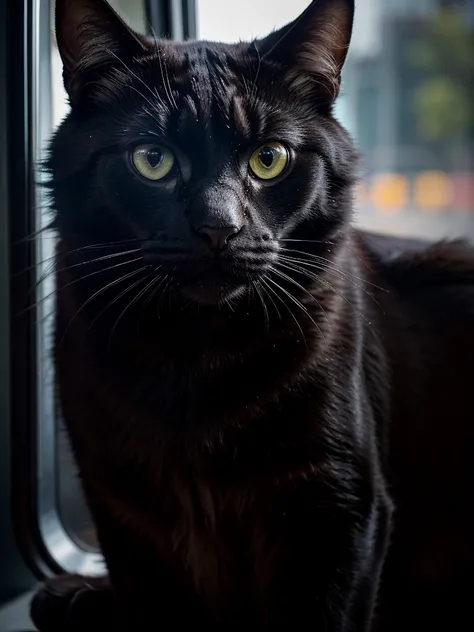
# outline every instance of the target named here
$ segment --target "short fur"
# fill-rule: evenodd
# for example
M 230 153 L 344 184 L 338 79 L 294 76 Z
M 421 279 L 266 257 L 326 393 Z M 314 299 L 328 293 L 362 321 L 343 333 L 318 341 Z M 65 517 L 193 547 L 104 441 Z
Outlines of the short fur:
M 110 576 L 102 581 L 65 576 L 48 581 L 33 601 L 32 616 L 40 631 L 181 629 L 192 624 L 211 630 L 312 630 L 336 632 L 456 629 L 469 611 L 467 593 L 473 560 L 472 455 L 474 400 L 474 255 L 463 243 L 431 245 L 360 233 L 351 226 L 352 193 L 358 160 L 349 136 L 331 114 L 350 37 L 354 6 L 351 0 L 314 0 L 299 20 L 261 40 L 232 45 L 147 39 L 130 31 L 102 0 L 57 0 L 57 33 L 72 109 L 53 138 L 48 166 L 58 240 L 56 275 L 58 290 L 55 357 L 60 403 Z M 142 143 L 165 145 L 173 151 L 177 163 L 163 181 L 146 181 L 131 165 L 130 152 Z M 273 181 L 259 180 L 249 171 L 248 160 L 257 147 L 270 141 L 283 142 L 290 156 L 289 167 Z M 215 252 L 205 230 L 233 229 L 225 248 Z

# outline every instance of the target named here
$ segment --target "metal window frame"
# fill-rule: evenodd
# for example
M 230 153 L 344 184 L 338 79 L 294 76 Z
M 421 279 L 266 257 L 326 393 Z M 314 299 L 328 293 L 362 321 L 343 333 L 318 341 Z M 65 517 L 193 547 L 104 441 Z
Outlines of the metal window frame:
M 164 0 L 160 2 L 156 0 L 147 0 L 146 5 L 151 27 L 158 37 L 168 37 L 179 41 L 196 38 L 196 0 Z
M 12 352 L 15 340 L 12 325 L 12 299 L 10 289 L 10 275 L 12 264 L 11 234 L 14 230 L 15 221 L 22 221 L 21 206 L 13 219 L 11 211 L 23 192 L 17 187 L 23 183 L 23 172 L 17 173 L 18 164 L 9 150 L 14 143 L 17 148 L 16 155 L 21 155 L 24 149 L 23 136 L 23 124 L 19 129 L 15 124 L 24 117 L 22 111 L 12 109 L 12 93 L 18 89 L 18 77 L 24 77 L 22 48 L 23 42 L 16 29 L 18 22 L 22 23 L 22 12 L 16 3 L 14 9 L 10 0 L 0 0 L 0 136 L 3 145 L 0 154 L 0 378 L 0 593 L 0 603 L 31 587 L 36 580 L 26 565 L 17 540 L 11 508 L 15 497 L 12 450 L 17 429 L 11 422 L 15 418 L 13 404 L 15 397 L 15 389 L 12 371 Z M 19 357 L 23 351 L 18 348 Z
M 44 87 L 51 85 L 50 0 L 0 0 L 2 9 L 15 5 L 7 19 L 1 21 L 2 25 L 9 24 L 11 38 L 5 51 L 10 64 L 8 89 L 1 95 L 8 99 L 9 115 L 5 128 L 12 130 L 6 155 L 12 166 L 8 172 L 9 196 L 6 200 L 7 187 L 1 189 L 0 228 L 8 221 L 8 229 L 0 238 L 9 237 L 5 249 L 0 248 L 0 256 L 11 251 L 10 264 L 5 270 L 10 269 L 9 301 L 2 301 L 0 315 L 0 350 L 8 344 L 11 362 L 5 373 L 11 378 L 11 389 L 6 393 L 5 408 L 11 432 L 11 489 L 11 517 L 18 549 L 38 578 L 64 571 L 92 575 L 102 574 L 104 570 L 103 560 L 99 554 L 85 550 L 68 534 L 60 517 L 57 499 L 56 403 L 54 383 L 51 373 L 51 363 L 43 360 L 49 349 L 46 327 L 40 332 L 39 325 L 52 309 L 51 286 L 40 283 L 36 295 L 31 292 L 42 273 L 41 264 L 49 247 L 44 239 L 24 240 L 25 236 L 44 228 L 45 217 L 41 210 L 45 204 L 44 191 L 35 185 L 41 174 L 36 168 L 44 154 L 45 144 L 52 132 L 52 93 Z M 195 0 L 146 0 L 147 19 L 155 33 L 180 40 L 195 36 Z M 25 298 L 29 293 L 30 303 L 25 311 Z M 9 442 L 3 446 L 10 458 Z M 35 579 L 30 574 L 24 588 Z M 0 294 L 5 290 L 0 280 Z
M 32 72 L 33 27 L 32 6 L 28 0 L 12 3 L 5 0 L 6 18 L 1 20 L 2 25 L 7 24 L 8 30 L 1 42 L 6 44 L 5 87 L 3 94 L 6 104 L 5 135 L 1 136 L 5 144 L 1 153 L 5 160 L 5 189 L 1 212 L 5 227 L 1 237 L 7 241 L 1 251 L 8 257 L 6 286 L 9 295 L 1 302 L 7 327 L 6 354 L 8 365 L 5 370 L 6 380 L 2 384 L 9 401 L 9 408 L 2 420 L 2 432 L 8 433 L 8 441 L 2 445 L 9 468 L 9 506 L 4 515 L 9 517 L 14 535 L 5 581 L 13 589 L 11 581 L 21 567 L 14 552 L 18 549 L 31 568 L 39 575 L 45 568 L 38 553 L 41 546 L 37 522 L 34 518 L 37 452 L 34 448 L 34 436 L 36 401 L 36 330 L 32 309 L 21 314 L 28 291 L 34 286 L 34 255 L 33 241 L 19 241 L 34 232 L 34 191 L 31 96 L 33 83 Z M 31 584 L 34 579 L 30 575 L 25 583 Z

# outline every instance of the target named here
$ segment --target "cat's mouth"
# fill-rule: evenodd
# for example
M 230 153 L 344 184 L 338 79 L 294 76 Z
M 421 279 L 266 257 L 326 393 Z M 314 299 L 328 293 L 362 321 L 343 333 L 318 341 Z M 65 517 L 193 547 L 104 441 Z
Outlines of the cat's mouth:
M 264 258 L 260 252 L 260 260 L 256 257 L 222 256 L 192 258 L 184 255 L 179 259 L 174 251 L 168 259 L 161 249 L 155 257 L 154 263 L 159 263 L 159 273 L 170 279 L 169 287 L 177 298 L 181 297 L 188 301 L 204 305 L 218 305 L 241 297 L 247 293 L 252 284 L 252 280 L 258 280 L 271 265 L 272 259 L 267 252 Z M 150 251 L 146 253 L 150 260 Z
M 181 277 L 176 277 L 174 285 L 176 290 L 178 290 L 181 296 L 188 300 L 204 305 L 217 305 L 241 297 L 246 291 L 249 285 L 249 277 L 243 270 L 241 271 L 234 267 L 231 268 L 225 265 L 216 263 L 213 265 L 202 269 L 191 275 L 187 274 Z
M 203 305 L 216 305 L 232 300 L 241 296 L 245 293 L 247 287 L 243 284 L 231 284 L 225 281 L 207 282 L 206 281 L 192 284 L 185 284 L 179 287 L 180 293 L 184 298 Z

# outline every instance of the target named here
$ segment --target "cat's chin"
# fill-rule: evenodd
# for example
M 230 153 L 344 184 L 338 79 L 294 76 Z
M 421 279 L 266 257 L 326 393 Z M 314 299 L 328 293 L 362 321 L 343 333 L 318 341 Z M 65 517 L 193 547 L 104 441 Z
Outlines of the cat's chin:
M 185 285 L 180 288 L 180 293 L 183 298 L 190 300 L 198 304 L 206 306 L 216 306 L 226 302 L 239 298 L 245 294 L 246 289 L 246 285 L 231 285 L 218 283 L 212 284 L 201 284 Z

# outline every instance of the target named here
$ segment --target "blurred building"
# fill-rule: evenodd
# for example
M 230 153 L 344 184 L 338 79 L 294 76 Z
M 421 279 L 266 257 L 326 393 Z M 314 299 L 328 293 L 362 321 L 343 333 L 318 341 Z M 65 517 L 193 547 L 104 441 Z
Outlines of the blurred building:
M 463 152 L 446 145 L 443 151 L 422 141 L 417 127 L 414 106 L 414 91 L 423 79 L 423 71 L 414 65 L 410 56 L 410 47 L 426 30 L 432 18 L 440 8 L 452 6 L 472 20 L 474 16 L 474 0 L 358 0 L 353 40 L 344 75 L 343 92 L 339 106 L 339 115 L 343 122 L 352 132 L 365 159 L 364 171 L 369 174 L 390 171 L 411 175 L 421 170 L 439 169 L 446 171 L 465 169 L 466 157 Z
M 472 41 L 463 26 L 470 23 L 474 29 L 474 0 L 358 0 L 352 44 L 345 67 L 341 95 L 337 105 L 337 114 L 343 124 L 351 131 L 362 156 L 361 174 L 362 178 L 357 194 L 356 221 L 362 226 L 371 230 L 435 239 L 462 236 L 474 241 L 474 144 L 472 119 L 455 133 L 448 132 L 438 137 L 428 137 L 422 124 L 427 121 L 426 110 L 419 110 L 419 93 L 430 79 L 444 77 L 445 87 L 451 80 L 458 86 L 473 86 L 469 72 L 474 71 Z M 453 9 L 463 17 L 457 28 L 463 29 L 463 47 L 457 47 L 457 67 L 451 55 L 452 48 L 462 39 L 451 32 L 451 47 L 445 44 L 446 51 L 431 44 L 431 57 L 439 59 L 428 69 L 420 63 L 414 48 L 433 34 L 433 24 L 447 24 L 445 18 L 436 22 L 440 11 L 446 8 Z M 441 88 L 441 92 L 425 92 L 425 101 L 439 118 L 450 116 L 466 105 L 466 93 L 463 100 L 455 96 L 455 91 Z M 470 69 L 462 74 L 460 67 Z

